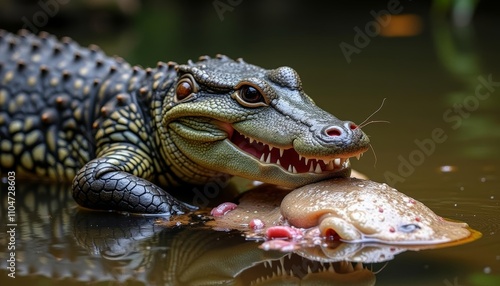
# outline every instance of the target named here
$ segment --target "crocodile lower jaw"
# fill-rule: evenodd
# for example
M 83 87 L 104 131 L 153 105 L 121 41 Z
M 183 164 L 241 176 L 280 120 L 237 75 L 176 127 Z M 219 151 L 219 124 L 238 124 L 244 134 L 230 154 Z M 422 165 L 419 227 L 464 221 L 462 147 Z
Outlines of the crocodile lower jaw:
M 296 152 L 294 148 L 284 148 L 274 147 L 262 142 L 260 142 L 253 138 L 248 137 L 234 130 L 230 139 L 231 142 L 244 152 L 251 155 L 257 159 L 263 164 L 271 164 L 280 166 L 287 172 L 295 174 L 304 173 L 311 173 L 322 174 L 326 172 L 336 172 L 350 167 L 349 158 L 343 158 L 323 159 L 307 158 L 302 156 Z

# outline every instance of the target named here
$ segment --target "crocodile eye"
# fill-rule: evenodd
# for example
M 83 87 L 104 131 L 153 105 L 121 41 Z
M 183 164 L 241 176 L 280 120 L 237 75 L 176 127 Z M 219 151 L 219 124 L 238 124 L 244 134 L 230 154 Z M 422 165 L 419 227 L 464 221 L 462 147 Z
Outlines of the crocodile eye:
M 182 77 L 179 80 L 176 87 L 176 93 L 175 100 L 177 101 L 181 101 L 189 97 L 193 94 L 197 92 L 197 86 L 194 79 L 190 74 L 187 74 Z
M 255 88 L 251 86 L 243 86 L 240 90 L 240 95 L 241 99 L 248 103 L 252 103 L 263 102 L 263 97 L 259 91 Z
M 249 107 L 254 107 L 267 106 L 266 98 L 263 96 L 261 91 L 257 88 L 247 84 L 245 84 L 240 86 L 236 92 L 231 96 L 238 101 L 238 103 L 244 106 Z
M 420 226 L 416 224 L 404 224 L 406 225 L 402 225 L 398 226 L 398 230 L 402 232 L 409 233 L 414 231 L 421 228 L 420 227 Z

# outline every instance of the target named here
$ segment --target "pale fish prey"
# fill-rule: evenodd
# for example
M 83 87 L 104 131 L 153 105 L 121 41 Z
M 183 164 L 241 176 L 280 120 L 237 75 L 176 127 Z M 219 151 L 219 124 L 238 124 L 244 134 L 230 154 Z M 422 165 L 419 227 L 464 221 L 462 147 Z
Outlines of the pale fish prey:
M 399 252 L 409 249 L 416 250 L 426 248 L 442 247 L 465 243 L 479 238 L 482 234 L 469 228 L 467 224 L 444 219 L 420 202 L 385 184 L 353 178 L 327 180 L 307 185 L 291 191 L 281 187 L 263 185 L 246 192 L 240 197 L 238 205 L 230 203 L 223 204 L 213 210 L 215 228 L 221 229 L 238 229 L 244 231 L 247 237 L 265 240 L 262 247 L 266 249 L 277 249 L 285 251 L 294 251 L 317 245 L 323 247 L 335 244 L 336 253 L 343 249 L 342 257 L 346 257 L 345 249 L 351 249 L 353 253 L 359 254 L 362 248 L 365 257 L 368 251 L 373 254 L 375 250 L 379 252 L 387 252 L 383 245 L 405 245 Z M 382 256 L 377 254 L 377 258 L 370 261 L 380 261 Z M 379 244 L 381 247 L 375 248 L 374 244 Z M 338 243 L 352 244 L 342 246 Z

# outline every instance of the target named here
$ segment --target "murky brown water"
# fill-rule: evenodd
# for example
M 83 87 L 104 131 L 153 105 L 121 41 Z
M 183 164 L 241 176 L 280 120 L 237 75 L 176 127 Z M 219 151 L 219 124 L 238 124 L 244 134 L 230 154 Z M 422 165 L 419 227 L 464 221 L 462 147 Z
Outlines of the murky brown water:
M 401 191 L 421 201 L 443 217 L 465 221 L 484 234 L 480 240 L 455 247 L 397 254 L 390 262 L 365 265 L 371 270 L 347 274 L 329 275 L 327 279 L 357 279 L 369 284 L 376 278 L 376 285 L 500 285 L 500 151 L 500 85 L 500 53 L 500 21 L 488 0 L 480 3 L 472 26 L 461 28 L 453 27 L 439 13 L 433 14 L 429 5 L 402 1 L 385 28 L 358 47 L 354 40 L 356 27 L 363 29 L 374 20 L 372 14 L 388 8 L 388 2 L 357 4 L 340 3 L 326 8 L 322 2 L 276 1 L 243 1 L 222 14 L 222 21 L 213 4 L 226 1 L 209 1 L 202 6 L 186 1 L 176 1 L 138 6 L 124 12 L 99 6 L 83 5 L 78 0 L 59 5 L 60 9 L 44 28 L 60 36 L 67 35 L 84 44 L 96 43 L 110 54 L 118 54 L 135 64 L 154 65 L 157 60 L 175 60 L 179 62 L 205 54 L 225 53 L 265 67 L 292 66 L 301 74 L 305 90 L 321 106 L 341 118 L 361 122 L 386 99 L 384 107 L 372 119 L 391 121 L 369 125 L 363 129 L 370 135 L 377 160 L 369 152 L 359 161 L 353 162 L 354 167 L 376 181 L 389 183 Z M 255 242 L 245 240 L 236 232 L 215 232 L 195 226 L 188 228 L 159 228 L 153 218 L 127 217 L 104 213 L 89 213 L 78 209 L 69 194 L 67 186 L 31 184 L 17 179 L 16 208 L 17 221 L 16 246 L 16 279 L 8 278 L 6 269 L 9 237 L 7 224 L 6 179 L 1 184 L 0 285 L 77 285 L 89 283 L 103 285 L 192 285 L 213 282 L 244 285 L 261 275 L 270 275 L 270 270 L 292 269 L 295 279 L 323 279 L 322 274 L 306 276 L 307 268 L 318 271 L 325 267 L 334 267 L 338 273 L 348 271 L 349 265 L 326 266 L 297 256 L 259 250 Z M 0 5 L 2 27 L 13 31 L 24 25 L 22 16 L 32 21 L 42 7 L 13 5 L 13 0 Z M 343 42 L 357 48 L 348 62 L 340 47 Z

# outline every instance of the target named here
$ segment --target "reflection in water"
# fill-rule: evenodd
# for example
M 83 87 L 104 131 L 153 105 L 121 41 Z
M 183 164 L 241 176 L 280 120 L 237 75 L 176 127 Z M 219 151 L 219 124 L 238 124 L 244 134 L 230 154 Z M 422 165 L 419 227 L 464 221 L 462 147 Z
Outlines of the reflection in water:
M 18 184 L 18 220 L 20 228 L 16 253 L 18 259 L 16 281 L 23 284 L 42 279 L 64 281 L 66 285 L 92 281 L 115 281 L 119 283 L 138 283 L 148 285 L 204 285 L 214 283 L 241 285 L 281 282 L 316 284 L 335 281 L 363 285 L 374 285 L 376 276 L 361 263 L 372 263 L 390 260 L 396 255 L 409 249 L 414 250 L 423 249 L 370 243 L 347 243 L 335 242 L 298 248 L 294 252 L 266 251 L 253 239 L 248 239 L 238 231 L 213 231 L 213 222 L 206 215 L 209 211 L 202 211 L 173 220 L 167 217 L 141 216 L 131 216 L 82 210 L 77 207 L 69 194 L 70 187 L 66 185 L 35 185 Z M 5 279 L 6 260 L 1 260 L 0 264 L 2 271 L 0 279 Z M 5 250 L 5 238 L 0 246 Z M 6 205 L 4 196 L 1 205 Z M 275 208 L 276 203 L 270 202 Z
M 169 219 L 147 216 L 129 216 L 112 213 L 93 212 L 79 209 L 71 198 L 68 185 L 32 185 L 18 184 L 18 209 L 19 234 L 16 252 L 18 260 L 15 282 L 25 285 L 33 281 L 64 281 L 65 285 L 75 285 L 83 282 L 114 281 L 120 283 L 127 283 L 151 285 L 204 285 L 215 283 L 234 285 L 246 285 L 251 281 L 256 284 L 281 281 L 309 283 L 313 285 L 327 281 L 355 282 L 361 285 L 374 285 L 376 276 L 360 264 L 345 262 L 319 261 L 308 259 L 304 255 L 262 250 L 255 241 L 245 239 L 239 232 L 232 231 L 228 232 L 214 231 L 204 226 L 199 214 L 190 216 L 188 222 L 182 222 L 181 226 L 165 227 L 172 224 Z M 0 279 L 5 279 L 6 260 L 0 260 Z M 6 239 L 2 238 L 0 248 L 5 249 Z M 7 204 L 2 193 L 2 207 Z

